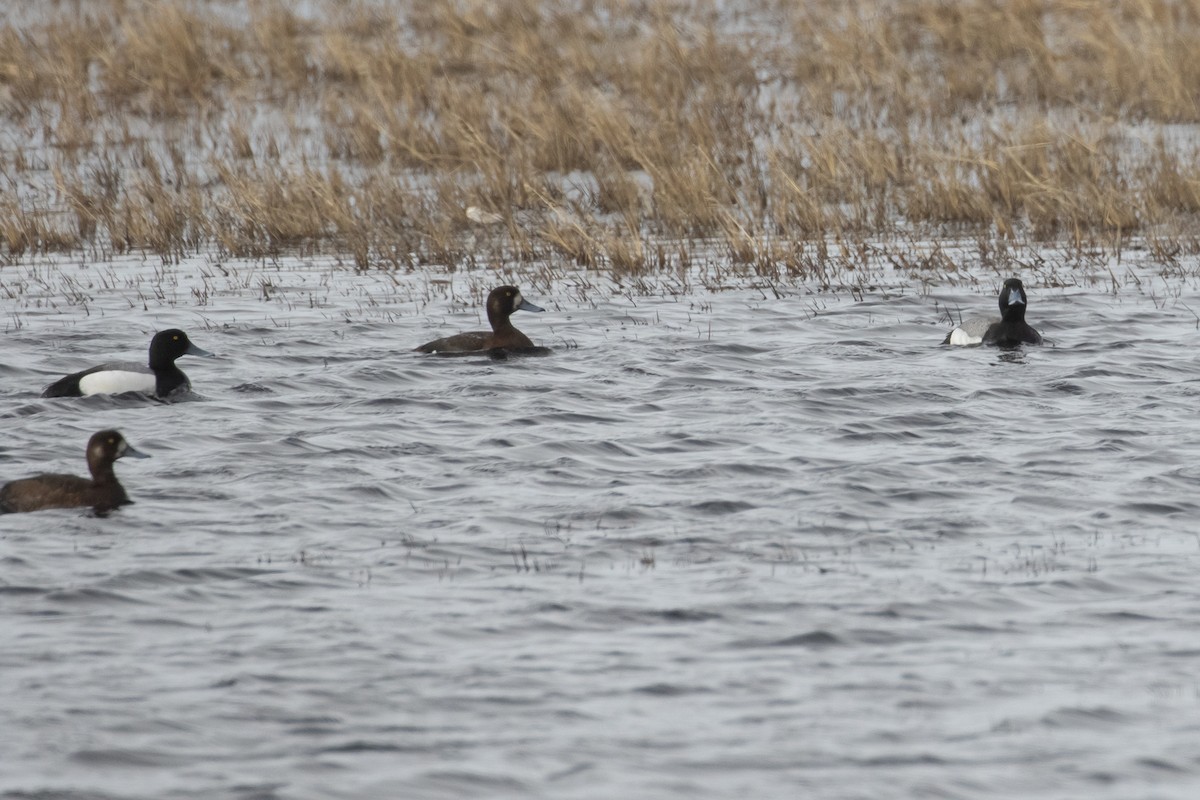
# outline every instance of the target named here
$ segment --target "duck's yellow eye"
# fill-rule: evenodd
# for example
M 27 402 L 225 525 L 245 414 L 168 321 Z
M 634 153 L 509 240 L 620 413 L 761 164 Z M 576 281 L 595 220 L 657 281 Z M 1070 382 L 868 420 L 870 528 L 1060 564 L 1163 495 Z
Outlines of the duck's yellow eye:
M 177 341 L 179 340 L 179 336 L 178 335 L 174 335 L 176 336 L 173 336 L 173 340 Z
M 116 440 L 113 438 L 109 438 L 108 440 L 108 444 L 113 445 L 115 444 Z

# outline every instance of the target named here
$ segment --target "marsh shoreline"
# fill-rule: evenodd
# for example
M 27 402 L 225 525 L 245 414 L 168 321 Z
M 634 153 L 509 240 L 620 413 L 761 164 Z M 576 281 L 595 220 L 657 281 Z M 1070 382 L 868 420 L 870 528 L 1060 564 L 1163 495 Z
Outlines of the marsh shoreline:
M 555 8 L 537 4 L 311 2 L 298 11 L 266 0 L 132 4 L 125 0 L 101 0 L 85 8 L 63 1 L 24 9 L 1 26 L 0 102 L 0 254 L 9 264 L 50 251 L 96 261 L 140 251 L 169 263 L 202 251 L 227 259 L 333 254 L 354 268 L 447 271 L 500 263 L 527 277 L 577 267 L 628 276 L 689 271 L 698 260 L 729 270 L 802 283 L 864 268 L 865 253 L 928 270 L 931 281 L 951 265 L 921 262 L 922 242 L 967 239 L 1003 273 L 1019 270 L 1021 249 L 1049 246 L 1076 257 L 1142 247 L 1164 262 L 1199 252 L 1200 169 L 1197 154 L 1200 19 L 1190 6 L 1169 2 L 1085 9 L 1069 2 L 895 2 L 778 4 L 762 0 L 732 8 L 708 2 L 584 3 Z

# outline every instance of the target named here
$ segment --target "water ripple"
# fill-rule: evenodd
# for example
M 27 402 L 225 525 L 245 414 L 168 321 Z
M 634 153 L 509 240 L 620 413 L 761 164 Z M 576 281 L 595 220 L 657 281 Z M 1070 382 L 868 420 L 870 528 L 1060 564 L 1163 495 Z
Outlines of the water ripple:
M 1190 372 L 1195 318 L 1136 289 L 1051 289 L 1026 280 L 1053 346 L 1010 353 L 942 347 L 941 304 L 989 305 L 988 291 L 895 282 L 887 291 L 770 297 L 748 284 L 701 296 L 629 297 L 589 274 L 586 304 L 573 287 L 538 286 L 538 301 L 567 313 L 537 315 L 521 327 L 556 352 L 543 358 L 428 358 L 409 351 L 435 330 L 477 326 L 477 310 L 412 303 L 425 276 L 353 273 L 319 261 L 272 263 L 281 300 L 231 288 L 210 308 L 195 339 L 223 356 L 187 367 L 197 396 L 170 406 L 132 398 L 38 399 L 53 366 L 142 350 L 149 329 L 200 326 L 188 308 L 152 303 L 132 321 L 121 291 L 97 292 L 88 312 L 22 316 L 0 371 L 5 424 L 0 481 L 45 471 L 83 473 L 86 436 L 116 426 L 152 459 L 115 465 L 135 503 L 103 519 L 79 509 L 0 517 L 0 602 L 6 621 L 0 664 L 11 692 L 0 712 L 6 747 L 0 797 L 544 797 L 853 796 L 1054 797 L 1192 796 L 1195 591 L 1200 433 L 1193 421 L 1200 383 Z M 287 286 L 329 285 L 328 304 L 284 307 Z M 497 277 L 468 269 L 449 278 L 459 297 Z M 155 267 L 135 258 L 113 265 L 133 282 L 155 280 Z M 187 258 L 171 269 L 183 297 L 203 265 Z M 1200 288 L 1180 277 L 1178 301 L 1195 308 Z

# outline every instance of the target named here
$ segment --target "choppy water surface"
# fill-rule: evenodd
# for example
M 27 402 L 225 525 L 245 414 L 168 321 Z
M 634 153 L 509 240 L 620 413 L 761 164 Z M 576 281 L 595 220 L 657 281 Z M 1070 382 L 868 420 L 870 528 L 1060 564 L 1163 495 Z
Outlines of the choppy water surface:
M 1027 276 L 1032 320 L 1054 345 L 1020 352 L 940 348 L 945 307 L 992 311 L 1001 275 L 971 287 L 893 285 L 858 296 L 745 288 L 645 297 L 571 279 L 522 289 L 549 313 L 513 317 L 552 357 L 436 359 L 408 352 L 425 339 L 479 326 L 478 302 L 502 277 L 470 273 L 449 286 L 419 276 L 351 273 L 320 262 L 261 266 L 194 261 L 165 269 L 154 262 L 1 268 L 4 302 L 0 480 L 46 471 L 84 471 L 83 446 L 91 431 L 114 426 L 154 459 L 116 464 L 135 504 L 102 520 L 74 510 L 0 517 L 1 793 L 47 798 L 672 797 L 1196 797 L 1200 614 L 1196 486 L 1200 482 L 1195 281 L 1122 268 L 1117 281 L 1054 290 Z M 196 397 L 170 405 L 116 399 L 40 400 L 39 388 L 69 370 L 144 353 L 152 331 L 178 325 L 220 359 L 182 359 Z

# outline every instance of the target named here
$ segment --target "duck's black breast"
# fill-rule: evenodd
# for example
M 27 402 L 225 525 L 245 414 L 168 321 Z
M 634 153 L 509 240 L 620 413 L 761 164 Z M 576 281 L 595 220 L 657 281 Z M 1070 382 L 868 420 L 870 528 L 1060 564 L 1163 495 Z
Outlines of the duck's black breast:
M 1013 347 L 1023 344 L 1039 345 L 1043 343 L 1043 337 L 1031 326 L 1022 320 L 1017 322 L 1003 320 L 990 326 L 983 338 L 983 343 L 1005 347 Z
M 173 364 L 164 368 L 155 369 L 156 385 L 155 394 L 162 399 L 177 393 L 181 393 L 189 391 L 191 387 L 190 381 L 184 372 Z

